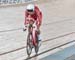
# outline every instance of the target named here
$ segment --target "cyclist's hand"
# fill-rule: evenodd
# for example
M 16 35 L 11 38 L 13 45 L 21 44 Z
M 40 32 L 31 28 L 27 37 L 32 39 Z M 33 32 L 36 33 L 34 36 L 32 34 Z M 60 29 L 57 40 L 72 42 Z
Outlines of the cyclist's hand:
M 23 29 L 23 31 L 26 31 L 27 30 L 27 26 L 26 25 Z
M 26 31 L 28 29 L 23 28 L 23 31 Z
M 23 31 L 26 31 L 27 30 L 27 26 L 28 25 L 24 26 Z

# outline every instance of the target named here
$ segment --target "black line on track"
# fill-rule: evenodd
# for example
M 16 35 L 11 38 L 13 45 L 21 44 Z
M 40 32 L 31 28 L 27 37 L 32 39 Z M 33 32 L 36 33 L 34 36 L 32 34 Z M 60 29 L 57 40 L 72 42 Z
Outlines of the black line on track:
M 25 59 L 23 60 L 28 60 L 38 56 L 48 52 L 60 47 L 61 47 L 70 43 L 75 42 L 75 40 L 71 41 L 66 43 L 53 48 L 49 49 L 38 54 Z
M 43 43 L 46 42 L 54 40 L 65 36 L 70 35 L 75 33 L 75 32 L 70 32 L 72 33 L 69 33 L 62 35 L 52 38 L 48 39 L 44 41 L 42 41 Z M 21 50 L 26 48 L 26 46 L 24 46 L 13 50 L 2 53 L 0 53 L 0 56 L 11 53 L 17 51 Z

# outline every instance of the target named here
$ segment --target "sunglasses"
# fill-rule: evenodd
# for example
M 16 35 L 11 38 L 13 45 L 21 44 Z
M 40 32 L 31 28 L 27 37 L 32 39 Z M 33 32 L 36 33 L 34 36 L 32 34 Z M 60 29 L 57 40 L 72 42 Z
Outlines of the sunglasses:
M 26 10 L 29 12 L 33 12 L 33 10 Z

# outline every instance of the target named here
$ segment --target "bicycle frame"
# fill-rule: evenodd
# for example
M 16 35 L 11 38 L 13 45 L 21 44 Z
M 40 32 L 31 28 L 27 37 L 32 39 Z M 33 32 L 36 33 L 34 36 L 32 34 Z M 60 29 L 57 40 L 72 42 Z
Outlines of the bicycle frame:
M 29 25 L 29 27 L 28 31 L 31 35 L 31 38 L 33 46 L 37 46 L 37 27 L 35 23 L 35 22 L 31 25 Z
M 28 29 L 27 44 L 27 46 L 26 47 L 28 56 L 30 56 L 30 55 L 32 51 L 33 46 L 34 47 L 36 54 L 37 54 L 39 50 L 38 41 L 38 36 L 37 29 L 36 22 L 35 22 L 31 20 L 31 22 L 29 22 Z

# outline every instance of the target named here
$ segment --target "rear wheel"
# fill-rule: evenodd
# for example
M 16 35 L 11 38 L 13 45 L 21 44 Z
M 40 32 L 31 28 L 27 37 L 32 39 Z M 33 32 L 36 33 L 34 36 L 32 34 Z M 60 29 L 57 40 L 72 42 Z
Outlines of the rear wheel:
M 35 36 L 36 40 L 35 51 L 36 55 L 37 54 L 39 50 L 38 41 L 38 35 L 36 34 Z
M 35 45 L 35 53 L 38 54 L 39 48 L 38 44 L 36 47 Z
M 32 51 L 32 45 L 31 38 L 31 34 L 28 34 L 27 41 L 27 46 L 26 47 L 28 56 L 30 56 L 30 55 Z

